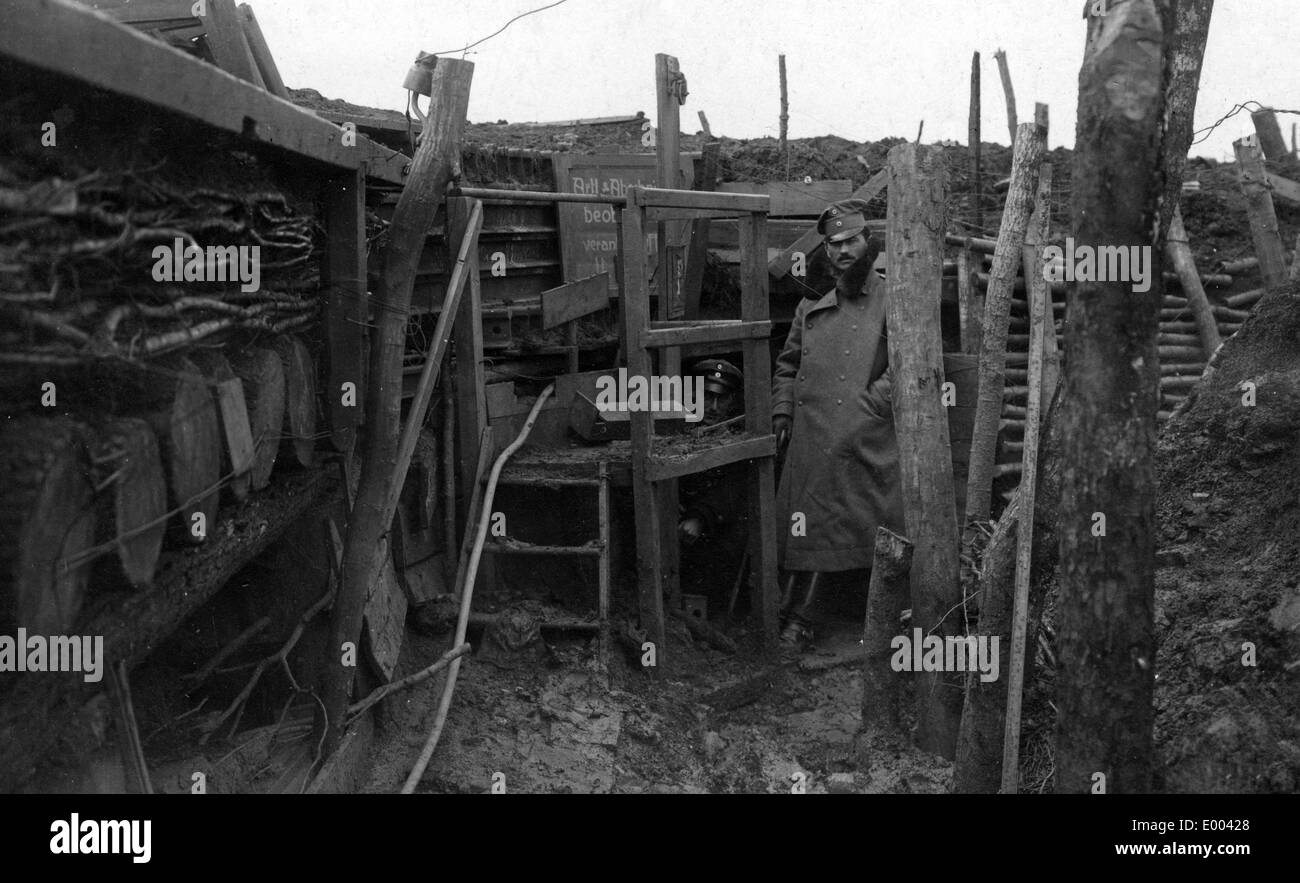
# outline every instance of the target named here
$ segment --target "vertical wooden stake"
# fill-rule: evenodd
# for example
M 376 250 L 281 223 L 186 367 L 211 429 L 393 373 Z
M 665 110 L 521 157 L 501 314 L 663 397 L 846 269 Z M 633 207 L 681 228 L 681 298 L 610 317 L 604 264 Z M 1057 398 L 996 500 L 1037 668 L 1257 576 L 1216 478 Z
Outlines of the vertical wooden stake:
M 912 570 L 913 624 L 926 635 L 962 635 L 965 625 L 960 616 L 959 551 L 948 421 L 942 401 L 943 373 L 940 303 L 947 174 L 940 149 L 900 143 L 889 152 L 890 194 L 887 224 L 888 280 L 887 312 L 889 363 L 893 376 L 892 393 L 907 533 L 916 550 Z M 917 744 L 922 748 L 950 759 L 954 757 L 963 691 L 963 679 L 938 672 L 917 673 Z
M 1013 147 L 1017 141 L 1018 120 L 1015 95 L 1009 70 L 1006 53 L 1000 48 L 994 55 L 998 65 L 1007 105 L 1008 123 L 1011 141 Z
M 863 638 L 864 654 L 861 711 L 862 731 L 865 736 L 875 731 L 897 733 L 900 727 L 899 691 L 901 681 L 889 662 L 896 653 L 891 643 L 898 633 L 900 616 L 907 605 L 909 594 L 909 581 L 913 555 L 913 544 L 884 527 L 878 527 L 868 594 Z
M 780 54 L 779 60 L 780 107 L 781 111 L 779 122 L 779 143 L 780 155 L 785 157 L 787 171 L 786 178 L 788 182 L 790 164 L 788 148 L 788 134 L 789 110 L 786 59 L 785 54 Z
M 1246 201 L 1251 230 L 1260 264 L 1261 275 L 1266 289 L 1285 283 L 1287 274 L 1286 263 L 1273 201 L 1267 182 L 1260 146 L 1255 136 L 1247 136 L 1234 142 L 1241 190 Z
M 970 185 L 973 227 L 976 235 L 984 235 L 981 130 L 981 56 L 977 50 L 973 55 L 971 69 L 970 104 L 968 131 L 971 171 Z
M 1021 480 L 1019 494 L 1021 498 L 1021 517 L 1018 529 L 1014 606 L 1013 611 L 1002 778 L 1002 793 L 1017 793 L 1019 782 L 1019 747 L 1022 693 L 1024 683 L 1029 585 L 1030 579 L 1041 404 L 1044 392 L 1043 375 L 1043 346 L 1047 323 L 1051 323 L 1050 288 L 1039 272 L 1037 283 L 1026 286 L 1030 310 L 1030 331 L 1028 391 Z M 1039 215 L 1037 238 L 1042 238 L 1050 214 L 1051 166 L 1045 165 L 1040 176 L 1036 210 Z M 1040 262 L 1030 261 L 1025 264 L 1027 273 Z
M 1042 142 L 1033 123 L 1020 126 L 1013 157 L 1012 176 L 986 295 L 980 370 L 980 390 L 972 439 L 966 503 L 966 532 L 969 537 L 970 524 L 989 520 L 992 504 L 992 483 L 996 441 L 1003 404 L 1006 350 L 1011 298 L 1035 196 L 1042 154 Z

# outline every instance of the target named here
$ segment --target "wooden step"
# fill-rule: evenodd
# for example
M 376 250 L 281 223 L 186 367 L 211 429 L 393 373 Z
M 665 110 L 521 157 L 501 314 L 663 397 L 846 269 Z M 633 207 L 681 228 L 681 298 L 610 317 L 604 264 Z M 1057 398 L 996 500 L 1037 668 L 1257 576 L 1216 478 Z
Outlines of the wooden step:
M 774 434 L 766 436 L 753 437 L 684 455 L 671 455 L 651 454 L 646 463 L 646 476 L 649 481 L 655 482 L 684 477 L 750 459 L 776 456 L 776 440 Z

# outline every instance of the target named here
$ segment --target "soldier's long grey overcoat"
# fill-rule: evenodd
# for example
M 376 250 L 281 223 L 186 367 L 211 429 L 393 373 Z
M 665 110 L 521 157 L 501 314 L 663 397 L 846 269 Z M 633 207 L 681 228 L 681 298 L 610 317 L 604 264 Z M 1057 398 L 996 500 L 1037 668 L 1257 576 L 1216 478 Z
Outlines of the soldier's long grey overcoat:
M 877 525 L 904 534 L 901 482 L 893 417 L 885 324 L 885 281 L 869 271 L 859 297 L 847 298 L 845 281 L 856 276 L 851 269 L 839 286 L 819 299 L 801 301 L 774 373 L 773 413 L 792 416 L 792 431 L 777 494 L 779 561 L 788 570 L 833 572 L 871 567 Z M 804 535 L 792 535 L 793 529 L 802 526 Z M 801 526 L 792 516 L 803 514 Z

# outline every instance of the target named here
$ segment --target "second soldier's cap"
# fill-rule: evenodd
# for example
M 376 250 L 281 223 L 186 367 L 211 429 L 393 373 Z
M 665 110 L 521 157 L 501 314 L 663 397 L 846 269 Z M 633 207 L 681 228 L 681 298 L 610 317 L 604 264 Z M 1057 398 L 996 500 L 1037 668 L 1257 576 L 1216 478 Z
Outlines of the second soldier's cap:
M 866 229 L 867 223 L 865 214 L 868 208 L 868 203 L 860 199 L 848 199 L 831 204 L 819 217 L 817 229 L 819 234 L 831 242 L 838 242 L 850 238 Z
M 704 375 L 706 389 L 716 393 L 724 393 L 731 392 L 741 387 L 743 383 L 743 376 L 742 372 L 726 360 L 714 358 L 706 358 L 695 363 L 693 367 L 693 373 Z

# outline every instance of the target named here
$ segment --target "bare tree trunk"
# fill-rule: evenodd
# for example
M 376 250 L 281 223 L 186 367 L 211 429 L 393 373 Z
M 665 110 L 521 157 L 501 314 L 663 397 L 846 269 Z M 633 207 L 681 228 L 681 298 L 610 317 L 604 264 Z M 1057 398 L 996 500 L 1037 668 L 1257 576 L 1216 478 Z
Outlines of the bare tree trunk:
M 972 223 L 976 234 L 983 235 L 983 205 L 981 129 L 981 61 L 979 52 L 975 52 L 972 59 L 968 137 L 971 171 L 970 188 L 972 212 Z
M 1014 148 L 1018 135 L 1018 119 L 1015 96 L 1005 50 L 1000 49 L 994 54 L 998 65 L 1007 105 L 1008 122 L 1011 144 Z
M 390 228 L 390 243 L 384 254 L 381 281 L 375 300 L 375 319 L 362 473 L 355 503 L 349 517 L 340 588 L 334 607 L 330 640 L 325 651 L 324 703 L 328 729 L 322 756 L 329 756 L 339 743 L 356 667 L 342 664 L 344 644 L 359 645 L 363 612 L 371 582 L 380 568 L 379 556 L 392 519 L 382 515 L 396 458 L 401 419 L 401 371 L 409 307 L 415 275 L 428 232 L 459 158 L 461 135 L 464 125 L 474 64 L 441 57 L 433 71 L 429 112 L 407 183 L 394 212 Z
M 1172 16 L 1166 0 L 1133 0 L 1090 19 L 1082 71 L 1073 176 L 1073 211 L 1076 248 L 1147 247 L 1151 256 L 1151 291 L 1138 293 L 1125 281 L 1079 281 L 1068 308 L 1060 542 L 1060 606 L 1056 788 L 1062 792 L 1145 793 L 1151 779 L 1155 647 L 1153 627 L 1155 529 L 1153 456 L 1159 391 L 1158 320 L 1163 295 L 1162 254 L 1156 243 L 1163 178 L 1164 83 L 1162 79 Z
M 1162 237 L 1169 228 L 1174 211 L 1179 204 L 1183 174 L 1193 135 L 1193 124 L 1204 52 L 1215 0 L 1179 0 L 1174 6 L 1173 28 L 1169 38 L 1170 52 L 1166 83 L 1165 136 L 1164 159 L 1167 176 L 1161 211 Z
M 940 393 L 944 381 L 939 297 L 945 223 L 946 171 L 939 150 L 901 143 L 889 152 L 891 198 L 888 213 L 887 246 L 890 271 L 887 311 L 889 362 L 893 377 L 893 409 L 898 441 L 903 500 L 908 537 L 915 547 L 912 570 L 913 623 L 927 635 L 962 635 L 965 624 L 955 612 L 960 606 L 958 535 L 948 424 Z M 924 672 L 917 675 L 917 744 L 921 748 L 951 759 L 954 755 L 962 697 L 962 679 L 948 673 Z

